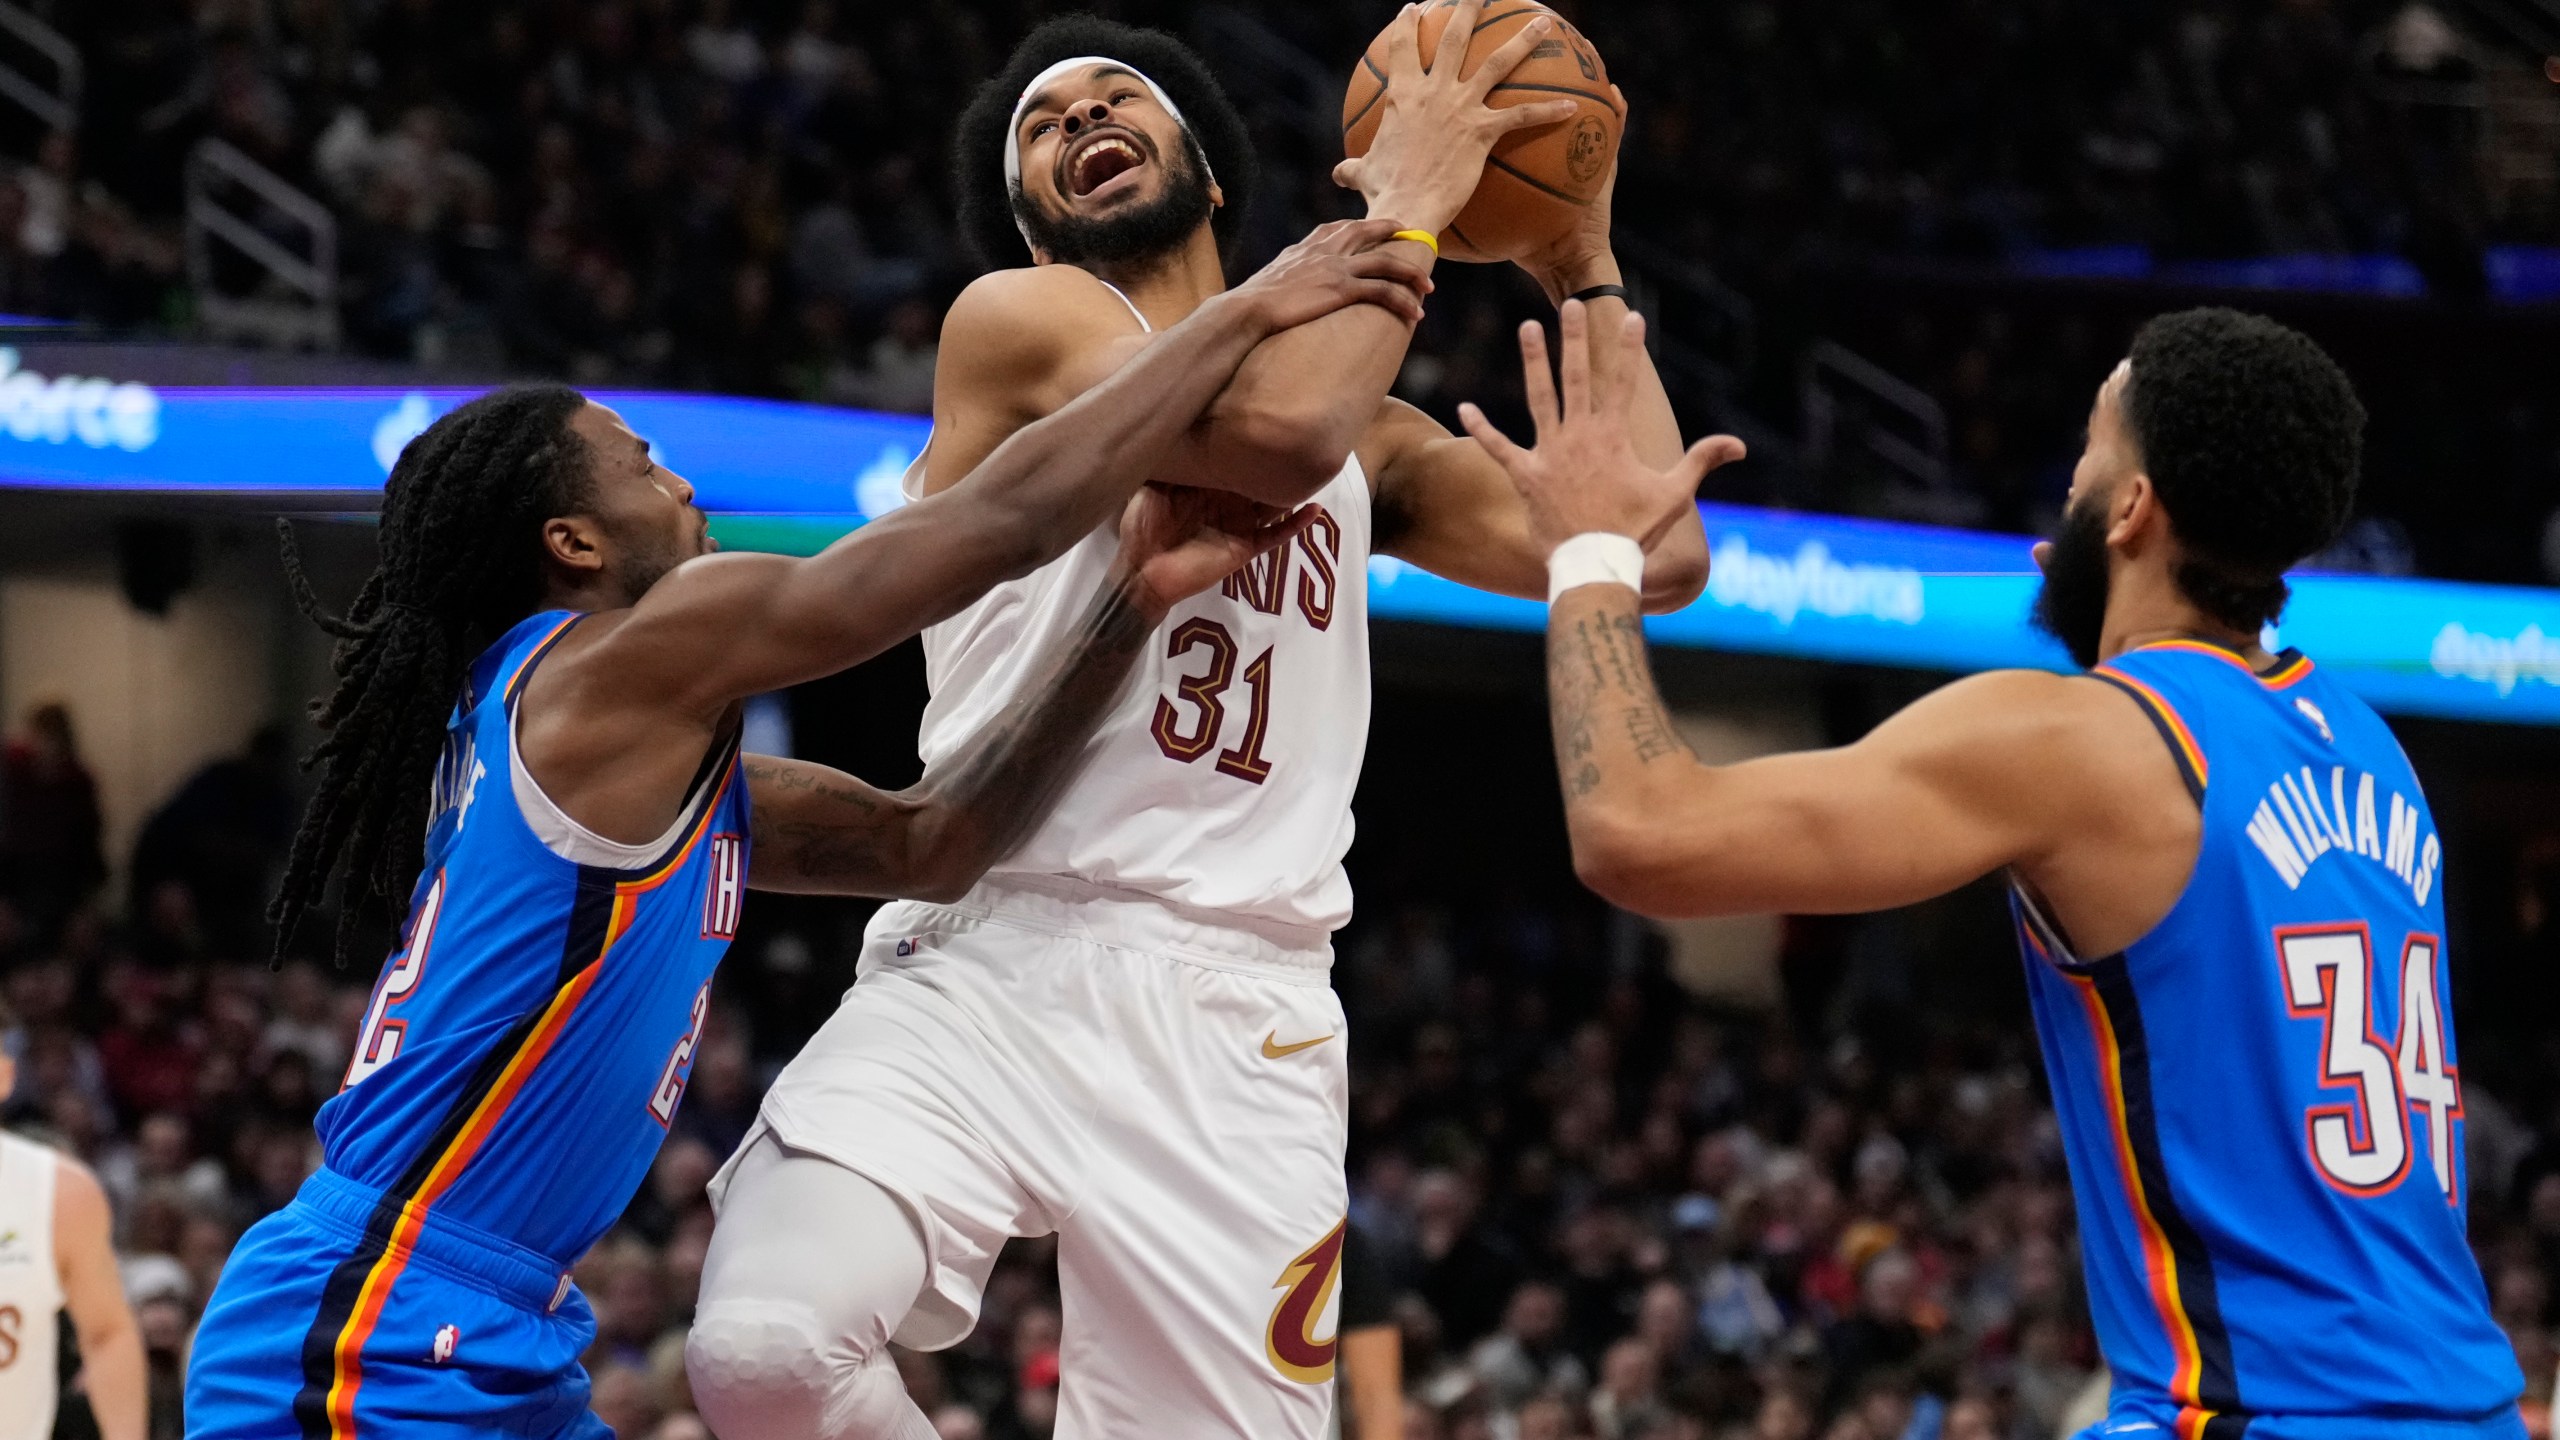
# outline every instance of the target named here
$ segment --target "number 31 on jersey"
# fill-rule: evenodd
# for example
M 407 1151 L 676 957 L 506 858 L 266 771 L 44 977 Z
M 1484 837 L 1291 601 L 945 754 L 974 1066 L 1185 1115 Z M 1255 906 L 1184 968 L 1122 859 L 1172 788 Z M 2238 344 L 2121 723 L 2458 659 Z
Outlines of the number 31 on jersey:
M 2288 1008 L 2296 1018 L 2320 1020 L 2322 1027 L 2320 1086 L 2344 1092 L 2335 1103 L 2314 1104 L 2306 1112 L 2306 1141 L 2311 1159 L 2328 1184 L 2350 1194 L 2375 1197 L 2397 1188 L 2407 1175 L 2414 1147 L 2413 1113 L 2438 1182 L 2449 1203 L 2458 1198 L 2453 1122 L 2462 1115 L 2458 1072 L 2447 1060 L 2437 971 L 2442 944 L 2434 935 L 2410 934 L 2399 953 L 2397 1038 L 2386 1043 L 2377 1031 L 2375 961 L 2369 932 L 2361 923 L 2282 928 L 2275 935 Z

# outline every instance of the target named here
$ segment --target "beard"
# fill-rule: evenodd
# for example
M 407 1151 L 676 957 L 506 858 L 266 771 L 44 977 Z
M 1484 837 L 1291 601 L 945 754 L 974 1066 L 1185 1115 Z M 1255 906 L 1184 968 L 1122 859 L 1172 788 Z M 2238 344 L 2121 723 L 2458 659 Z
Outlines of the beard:
M 1196 142 L 1186 134 L 1176 156 L 1165 163 L 1165 180 L 1159 195 L 1103 216 L 1050 216 L 1030 200 L 1017 183 L 1013 191 L 1012 210 L 1031 243 L 1058 262 L 1079 265 L 1132 265 L 1159 259 L 1177 252 L 1214 213 L 1205 164 L 1196 152 Z
M 616 536 L 622 551 L 616 562 L 616 576 L 634 604 L 675 568 L 707 551 L 707 546 L 689 545 L 664 535 L 632 536 Z
M 2107 524 L 2104 510 L 2095 504 L 2067 508 L 2054 536 L 2032 617 L 2036 626 L 2059 641 L 2082 670 L 2098 665 L 2111 586 L 2110 555 L 2106 541 Z

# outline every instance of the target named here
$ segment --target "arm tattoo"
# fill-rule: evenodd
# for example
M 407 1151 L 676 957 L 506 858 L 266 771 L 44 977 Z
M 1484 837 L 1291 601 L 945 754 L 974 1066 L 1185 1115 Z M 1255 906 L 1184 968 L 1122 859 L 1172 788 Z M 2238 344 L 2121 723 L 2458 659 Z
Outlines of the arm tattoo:
M 743 761 L 746 776 L 759 801 L 753 813 L 754 844 L 753 873 L 759 880 L 805 885 L 831 878 L 889 874 L 905 816 L 894 800 L 852 779 L 752 754 Z
M 1695 758 L 1660 699 L 1647 659 L 1635 595 L 1602 588 L 1599 605 L 1577 604 L 1572 614 L 1557 613 L 1551 619 L 1549 654 L 1551 710 L 1559 770 L 1569 804 L 1593 794 L 1608 780 L 1667 757 Z
M 1090 604 L 1074 635 L 1053 659 L 1033 700 L 1007 706 L 918 787 L 927 795 L 927 835 L 921 851 L 941 868 L 974 878 L 1013 849 L 1048 814 L 1156 627 L 1137 601 L 1132 581 L 1106 586 Z

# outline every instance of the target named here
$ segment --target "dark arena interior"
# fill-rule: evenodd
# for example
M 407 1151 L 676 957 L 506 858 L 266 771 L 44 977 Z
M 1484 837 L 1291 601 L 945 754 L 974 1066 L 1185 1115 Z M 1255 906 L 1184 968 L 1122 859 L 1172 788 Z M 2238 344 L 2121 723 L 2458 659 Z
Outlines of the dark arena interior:
M 1021 0 L 0 0 L 0 991 L 15 1079 L 4 1121 L 95 1173 L 144 1359 L 145 1406 L 104 1405 L 66 1312 L 56 1436 L 194 1436 L 190 1356 L 233 1247 L 324 1167 L 314 1119 L 372 1047 L 400 933 L 364 914 L 338 964 L 339 889 L 280 942 L 267 916 L 312 789 L 333 641 L 298 613 L 273 532 L 289 516 L 313 591 L 335 613 L 374 569 L 383 483 L 409 441 L 482 390 L 548 380 L 597 394 L 694 486 L 724 549 L 804 554 L 893 514 L 934 405 L 945 312 L 985 269 L 961 217 L 953 125 L 1051 5 Z M 1655 627 L 1654 663 L 1682 741 L 1709 764 L 1851 742 L 1961 673 L 2068 662 L 2027 624 L 2028 537 L 2058 532 L 2099 387 L 2151 316 L 2208 305 L 2273 317 L 2335 357 L 2364 406 L 2361 492 L 2335 540 L 2298 567 L 2283 629 L 2388 719 L 2439 825 L 2469 1254 L 2525 1385 L 2498 1421 L 2549 1437 L 2560 1325 L 2560 644 L 2560 2 L 2544 0 L 1554 0 L 1625 95 L 1610 243 L 1684 439 L 1738 435 L 1751 452 L 1705 484 L 1706 593 Z M 1392 1334 L 1397 1401 L 1329 1422 L 1359 1440 L 2056 1440 L 2106 1419 L 2109 1377 L 2056 1106 L 1999 877 L 1880 913 L 1647 920 L 1581 884 L 1554 768 L 1540 606 L 1485 598 L 1383 555 L 1367 564 L 1373 690 L 1332 986 L 1348 1022 L 1348 1262 L 1304 1337 Z M 876 901 L 761 892 L 743 902 L 646 1181 L 571 1273 L 594 1310 L 591 1410 L 617 1440 L 706 1438 L 686 1359 L 714 1218 L 705 1187 L 849 985 Z M 1259 173 L 1249 211 L 1219 224 L 1235 280 L 1363 200 L 1340 185 L 1343 85 L 1395 9 L 1384 0 L 1093 0 L 1099 14 L 1177 36 L 1233 100 Z M 891 1353 L 906 1392 L 941 1440 L 1090 1440 L 1063 1423 L 1058 1239 L 1005 1245 L 965 1340 Z M 1520 267 L 1441 262 L 1391 393 L 1451 431 L 1466 401 L 1515 438 L 1532 427 L 1513 332 L 1557 311 Z M 743 743 L 897 788 L 919 782 L 926 649 L 908 638 L 869 662 L 746 703 Z M 278 1413 L 276 1435 L 355 1436 L 321 1409 Z

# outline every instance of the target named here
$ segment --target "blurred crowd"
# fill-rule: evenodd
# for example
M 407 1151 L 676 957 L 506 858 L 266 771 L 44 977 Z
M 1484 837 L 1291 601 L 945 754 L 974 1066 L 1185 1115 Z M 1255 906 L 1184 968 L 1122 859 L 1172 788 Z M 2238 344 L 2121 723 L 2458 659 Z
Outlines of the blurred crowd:
M 2013 958 L 1986 899 L 1987 924 L 1886 918 L 1791 923 L 1781 946 L 1786 1000 L 1775 1011 L 1717 1008 L 1669 980 L 1663 945 L 1584 899 L 1459 903 L 1425 874 L 1383 886 L 1341 941 L 1335 982 L 1352 1019 L 1350 1177 L 1358 1261 L 1345 1305 L 1401 1333 L 1407 1440 L 2050 1440 L 2101 1413 L 2105 1379 L 2078 1268 L 2072 1199 Z M 0 752 L 0 995 L 18 1066 L 7 1122 L 60 1145 L 95 1167 L 113 1204 L 153 1370 L 155 1437 L 181 1435 L 181 1376 L 194 1322 L 246 1226 L 286 1203 L 319 1159 L 310 1125 L 343 1072 L 373 976 L 290 953 L 278 969 L 259 912 L 293 822 L 289 765 L 275 731 L 210 764 L 158 805 L 113 869 L 74 717 L 57 704 L 31 710 Z M 848 980 L 862 907 L 760 896 L 723 973 L 685 1104 L 624 1220 L 575 1268 L 597 1314 L 595 1409 L 622 1440 L 696 1440 L 681 1347 L 711 1225 L 704 1184 L 750 1125 L 763 1089 Z M 2529 978 L 2560 956 L 2560 829 L 2516 849 L 2511 904 L 2465 922 L 2465 1103 L 2475 1241 L 2500 1318 L 2546 1415 L 2560 1321 L 2560 1025 Z M 958 1348 L 898 1360 L 944 1440 L 1044 1440 L 1059 1386 L 1060 1303 L 1051 1241 L 1018 1242 L 1004 1252 L 977 1331 Z M 2509 893 L 2508 877 L 2474 863 L 2462 888 Z
M 217 137 L 328 204 L 340 221 L 342 333 L 352 349 L 486 374 L 536 373 L 912 410 L 928 405 L 939 315 L 977 265 L 955 238 L 945 149 L 950 118 L 1049 0 L 852 7 L 828 0 L 146 0 L 104 6 L 37 4 L 91 59 L 80 135 L 28 138 L 16 185 L 0 185 L 0 308 L 183 329 L 194 302 L 179 265 L 179 175 L 190 146 Z M 1591 33 L 1635 104 L 1618 210 L 1663 288 L 1664 326 L 1689 354 L 1673 384 L 1693 426 L 1744 424 L 1746 410 L 1793 434 L 1803 347 L 1827 333 L 1874 345 L 1911 330 L 1890 304 L 1840 304 L 1842 276 L 2047 272 L 2058 255 L 2386 257 L 2456 304 L 2481 296 L 2490 245 L 2560 239 L 2560 99 L 2490 32 L 2428 0 L 1969 0 L 1919 16 L 1874 0 L 1563 4 Z M 1982 300 L 1920 359 L 1883 357 L 1949 414 L 1942 479 L 1832 473 L 1766 444 L 1747 483 L 1775 502 L 2030 529 L 2050 519 L 2086 400 L 2044 381 L 2121 341 L 2127 318 L 2018 324 L 1997 296 Z M 1268 173 L 1239 261 L 1250 265 L 1346 203 L 1331 183 L 1330 98 L 1283 74 L 1289 50 L 1336 74 L 1390 11 L 1384 0 L 1117 0 L 1093 8 L 1192 35 L 1238 93 Z M 2522 581 L 2560 566 L 2560 518 L 2546 502 L 2560 438 L 2549 397 L 2519 392 L 2512 404 L 2412 405 L 2413 450 L 2444 449 L 2515 412 L 2531 452 L 2495 479 L 2533 492 L 2494 506 L 2498 533 L 2523 538 L 2484 557 L 2426 531 L 2424 502 L 2393 497 L 2382 550 L 2435 572 Z M 1502 415 L 1517 385 L 1506 336 L 1537 297 L 1508 275 L 1446 275 L 1401 390 L 1435 414 L 1477 397 Z M 256 272 L 220 263 L 215 286 L 255 291 Z

